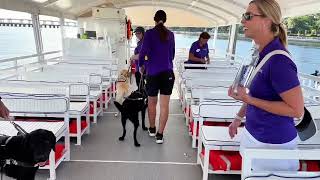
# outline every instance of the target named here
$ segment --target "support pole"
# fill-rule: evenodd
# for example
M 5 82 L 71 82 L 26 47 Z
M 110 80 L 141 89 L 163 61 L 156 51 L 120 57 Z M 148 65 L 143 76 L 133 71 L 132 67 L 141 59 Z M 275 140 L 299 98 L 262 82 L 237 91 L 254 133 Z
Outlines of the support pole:
M 36 49 L 38 57 L 39 64 L 44 62 L 44 56 L 42 55 L 43 51 L 43 45 L 41 33 L 41 30 L 39 18 L 39 13 L 32 13 L 32 19 L 33 29 L 35 41 Z
M 227 52 L 229 54 L 235 54 L 236 49 L 236 45 L 238 34 L 239 24 L 232 24 L 229 33 L 229 40 Z M 234 57 L 230 58 L 233 60 L 234 60 Z
M 218 32 L 218 27 L 219 29 L 218 25 L 216 28 L 215 26 L 214 35 L 213 46 L 214 52 L 215 50 L 214 55 L 216 52 L 216 44 Z
M 61 30 L 60 28 L 61 34 L 61 42 L 62 44 L 61 43 L 62 51 L 62 57 L 64 54 L 64 45 L 65 31 L 65 19 L 62 14 L 60 17 L 60 26 Z

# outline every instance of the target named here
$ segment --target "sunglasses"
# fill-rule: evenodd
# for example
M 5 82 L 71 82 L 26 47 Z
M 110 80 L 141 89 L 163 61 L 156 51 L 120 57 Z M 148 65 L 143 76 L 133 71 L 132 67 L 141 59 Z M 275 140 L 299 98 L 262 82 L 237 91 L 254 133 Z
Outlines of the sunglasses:
M 253 17 L 258 16 L 264 17 L 263 16 L 265 15 L 258 14 L 254 14 L 249 12 L 245 12 L 247 13 L 242 14 L 242 20 L 250 21 Z

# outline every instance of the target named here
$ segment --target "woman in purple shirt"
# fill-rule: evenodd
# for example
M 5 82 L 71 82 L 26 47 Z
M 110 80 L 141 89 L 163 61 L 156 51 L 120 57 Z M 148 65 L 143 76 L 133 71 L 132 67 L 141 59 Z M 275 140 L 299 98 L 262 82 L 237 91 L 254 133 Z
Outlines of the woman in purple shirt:
M 304 102 L 302 92 L 297 74 L 297 68 L 293 61 L 288 57 L 284 55 L 277 54 L 272 56 L 262 67 L 253 79 L 249 88 L 249 94 L 244 87 L 238 87 L 236 94 L 231 87 L 229 90 L 229 96 L 245 102 L 229 127 L 229 133 L 232 138 L 237 133 L 237 129 L 241 123 L 241 120 L 246 117 L 245 127 L 241 139 L 240 152 L 245 148 L 265 148 L 288 149 L 295 149 L 297 146 L 297 133 L 294 124 L 293 118 L 300 118 L 304 113 Z M 279 4 L 274 0 L 254 0 L 249 3 L 246 13 L 243 14 L 241 23 L 243 24 L 245 36 L 253 39 L 259 48 L 260 61 L 269 53 L 275 50 L 283 50 L 287 52 L 287 36 L 281 18 L 281 12 Z M 271 171 L 282 170 L 298 170 L 298 160 L 254 160 L 252 165 L 254 170 L 267 170 Z
M 155 27 L 147 31 L 146 31 L 143 42 L 141 50 L 139 56 L 139 67 L 141 67 L 141 73 L 146 69 L 147 81 L 146 88 L 148 96 L 148 110 L 149 122 L 150 126 L 148 130 L 150 136 L 156 136 L 156 143 L 160 144 L 163 143 L 163 133 L 168 119 L 169 109 L 169 102 L 173 87 L 175 78 L 173 71 L 173 61 L 175 53 L 175 47 L 174 34 L 163 25 L 166 21 L 166 13 L 162 10 L 158 10 L 154 17 Z M 158 94 L 160 90 L 160 114 L 159 127 L 157 133 L 156 132 L 155 120 L 156 116 L 156 109 L 158 98 Z
M 189 55 L 188 60 L 186 63 L 193 64 L 205 64 L 210 62 L 209 57 L 209 50 L 208 45 L 207 43 L 210 38 L 210 35 L 206 32 L 202 32 L 200 35 L 199 40 L 194 42 L 191 47 L 189 51 Z
M 135 29 L 135 31 L 134 32 L 138 41 L 137 44 L 136 48 L 134 50 L 134 56 L 133 54 L 130 58 L 130 61 L 134 61 L 136 69 L 135 76 L 137 86 L 141 85 L 140 84 L 141 77 L 141 73 L 139 71 L 139 53 L 141 49 L 144 36 L 145 31 L 143 27 L 139 26 Z

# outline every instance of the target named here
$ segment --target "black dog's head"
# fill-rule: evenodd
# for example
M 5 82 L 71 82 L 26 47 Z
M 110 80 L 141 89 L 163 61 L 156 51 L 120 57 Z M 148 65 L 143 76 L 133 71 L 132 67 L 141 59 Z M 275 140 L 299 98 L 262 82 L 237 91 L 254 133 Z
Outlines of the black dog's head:
M 27 134 L 20 134 L 16 136 L 10 137 L 3 137 L 6 141 L 5 146 L 0 146 L 0 156 L 1 160 L 9 159 L 17 161 L 17 164 L 1 164 L 3 167 L 3 172 L 8 176 L 17 179 L 34 180 L 37 169 L 39 164 L 44 165 L 47 160 L 48 160 L 50 152 L 55 149 L 56 139 L 54 134 L 50 131 L 42 129 L 39 129 Z
M 44 162 L 48 160 L 51 149 L 55 149 L 56 140 L 55 135 L 50 131 L 42 129 L 39 129 L 24 135 L 13 136 L 6 146 L 9 151 L 10 149 L 11 159 L 31 164 L 36 164 L 40 162 Z

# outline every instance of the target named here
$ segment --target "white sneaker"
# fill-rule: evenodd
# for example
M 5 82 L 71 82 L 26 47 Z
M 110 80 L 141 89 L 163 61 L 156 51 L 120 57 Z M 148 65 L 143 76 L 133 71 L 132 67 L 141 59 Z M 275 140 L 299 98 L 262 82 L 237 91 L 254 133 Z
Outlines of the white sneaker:
M 154 137 L 156 134 L 156 127 L 152 128 L 149 127 L 148 130 L 149 136 Z

